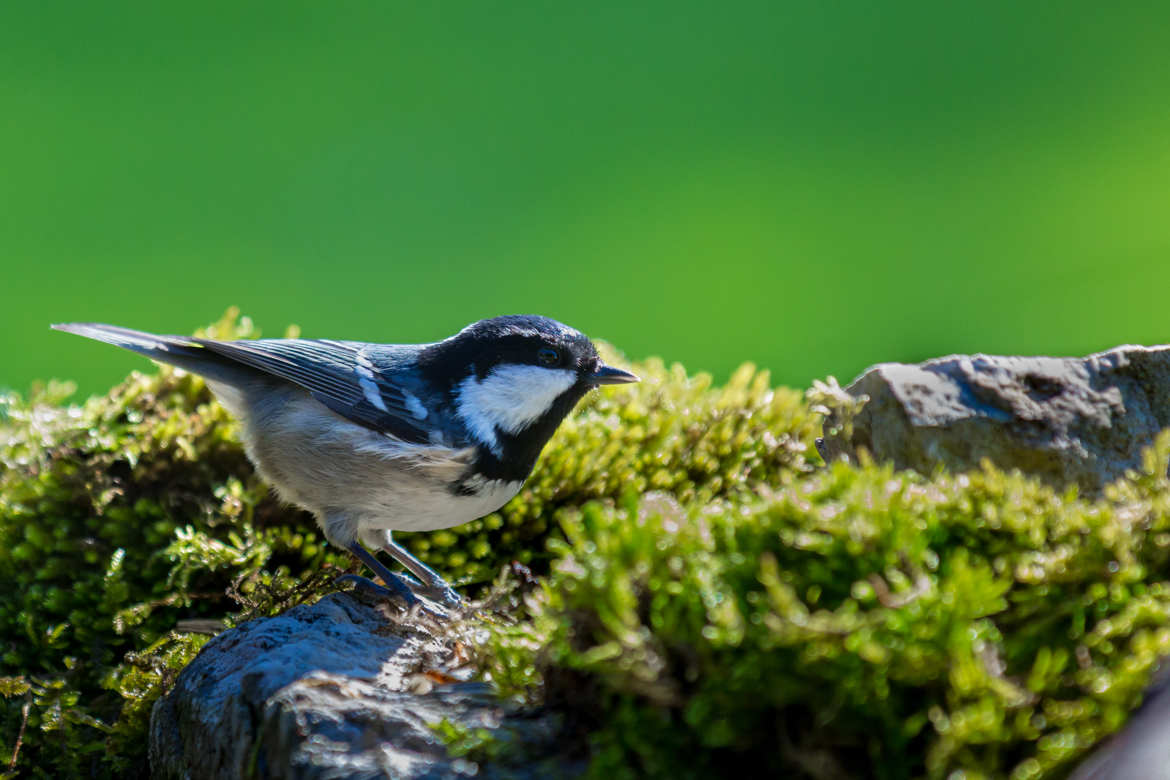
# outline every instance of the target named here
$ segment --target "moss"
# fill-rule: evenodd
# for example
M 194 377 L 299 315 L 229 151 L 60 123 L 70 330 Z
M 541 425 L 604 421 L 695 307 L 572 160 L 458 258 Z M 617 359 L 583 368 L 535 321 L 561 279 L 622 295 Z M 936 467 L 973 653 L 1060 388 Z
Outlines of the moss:
M 1090 502 L 990 468 L 968 475 L 925 478 L 872 465 L 835 465 L 755 502 L 678 502 L 662 495 L 630 499 L 620 510 L 593 505 L 564 522 L 565 540 L 552 543 L 558 559 L 542 590 L 528 601 L 532 619 L 516 624 L 492 623 L 493 639 L 481 661 L 504 688 L 574 712 L 592 748 L 592 774 L 601 777 L 713 777 L 748 763 L 778 776 L 890 778 L 968 776 L 1031 778 L 1059 776 L 1094 743 L 1123 724 L 1160 658 L 1170 650 L 1170 486 L 1165 479 L 1170 435 L 1162 435 L 1143 472 L 1114 486 L 1103 500 Z
M 633 366 L 643 382 L 593 392 L 559 428 L 518 497 L 498 512 L 441 534 L 411 534 L 402 537 L 413 550 L 448 573 L 456 572 L 463 581 L 487 582 L 498 573 L 501 564 L 514 559 L 526 564 L 548 556 L 542 539 L 567 516 L 591 500 L 614 502 L 624 495 L 651 490 L 668 493 L 680 501 L 701 503 L 717 498 L 738 502 L 764 489 L 789 484 L 821 462 L 811 446 L 820 425 L 797 391 L 770 387 L 768 374 L 748 365 L 741 367 L 724 387 L 713 387 L 709 375 L 688 376 L 683 367 L 652 360 Z M 608 362 L 625 363 L 602 344 Z
M 155 375 L 134 374 L 107 395 L 78 406 L 64 404 L 70 389 L 59 383 L 36 389 L 27 401 L 9 394 L 0 403 L 0 589 L 0 674 L 26 677 L 33 692 L 7 698 L 0 720 L 0 754 L 10 755 L 23 723 L 24 737 L 16 765 L 34 775 L 62 776 L 112 772 L 106 741 L 119 742 L 120 715 L 142 700 L 140 681 L 127 674 L 126 653 L 145 650 L 168 634 L 180 618 L 227 616 L 240 608 L 225 592 L 240 580 L 243 600 L 269 580 L 322 565 L 325 549 L 304 516 L 277 505 L 253 474 L 235 437 L 235 426 L 198 378 L 165 368 Z M 251 324 L 230 315 L 207 331 L 222 338 L 252 335 Z M 138 757 L 120 756 L 123 765 L 144 769 L 145 741 L 141 733 L 123 744 Z
M 227 623 L 276 611 L 324 592 L 340 569 L 356 568 L 347 554 L 326 547 L 311 517 L 275 501 L 254 474 L 236 438 L 236 427 L 198 377 L 164 367 L 152 375 L 135 373 L 107 395 L 76 406 L 65 403 L 71 390 L 60 383 L 37 389 L 27 401 L 11 394 L 0 401 L 0 528 L 0 675 L 24 676 L 42 692 L 29 709 L 18 765 L 35 774 L 141 772 L 147 707 L 171 679 L 158 670 L 188 657 L 199 636 L 172 634 L 181 619 L 209 618 Z M 637 389 L 593 394 L 562 427 L 521 496 L 498 513 L 444 533 L 402 535 L 415 552 L 458 583 L 488 582 L 507 561 L 547 558 L 543 541 L 564 514 L 593 499 L 613 502 L 624 492 L 656 487 L 686 500 L 744 496 L 766 484 L 784 484 L 810 469 L 809 450 L 815 419 L 796 392 L 770 389 L 767 377 L 745 366 L 725 388 L 711 388 L 709 377 L 688 377 L 681 368 L 653 362 L 637 367 L 645 380 Z M 0 755 L 14 747 L 28 693 L 8 696 L 0 724 Z M 205 332 L 216 338 L 242 338 L 258 335 L 250 322 L 233 311 Z
M 960 767 L 977 776 L 1051 777 L 1121 723 L 1168 643 L 1170 537 L 1164 464 L 1170 444 L 1163 439 L 1146 470 L 1093 503 L 996 470 L 925 478 L 868 464 L 820 469 L 812 445 L 821 417 L 800 392 L 771 387 L 766 374 L 745 366 L 724 386 L 652 360 L 634 367 L 643 383 L 593 393 L 562 426 L 522 492 L 500 512 L 444 533 L 401 535 L 414 552 L 466 587 L 488 581 L 512 559 L 530 564 L 546 581 L 490 625 L 481 663 L 504 690 L 560 709 L 597 775 L 715 775 L 746 760 L 792 776 L 941 777 Z M 198 378 L 165 368 L 152 375 L 135 374 L 105 396 L 69 406 L 67 386 L 54 384 L 0 403 L 0 758 L 17 754 L 14 773 L 31 776 L 143 776 L 149 709 L 205 640 L 183 629 L 200 620 L 230 624 L 318 597 L 341 569 L 357 570 L 348 556 L 325 545 L 310 516 L 277 503 L 253 473 L 235 436 L 235 426 Z M 512 740 L 496 734 L 454 732 L 452 746 L 479 760 L 499 760 Z M 251 323 L 231 313 L 208 331 L 223 338 L 255 336 Z

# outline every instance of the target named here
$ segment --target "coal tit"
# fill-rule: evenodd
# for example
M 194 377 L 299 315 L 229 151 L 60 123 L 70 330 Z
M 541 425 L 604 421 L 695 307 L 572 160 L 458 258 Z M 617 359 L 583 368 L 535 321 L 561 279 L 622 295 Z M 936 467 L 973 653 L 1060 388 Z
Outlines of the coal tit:
M 274 339 L 227 341 L 148 333 L 102 324 L 80 323 L 56 324 L 53 328 L 113 344 L 203 376 L 224 407 L 241 421 L 243 444 L 258 472 L 284 499 L 314 513 L 329 542 L 351 551 L 408 604 L 417 603 L 416 593 L 447 607 L 458 603 L 458 597 L 440 576 L 391 539 L 392 531 L 436 530 L 462 524 L 497 510 L 516 495 L 557 426 L 587 392 L 600 385 L 639 381 L 635 374 L 603 364 L 590 340 L 578 331 L 544 316 L 501 316 L 477 322 L 441 342 L 414 345 L 382 344 L 332 340 Z M 390 573 L 366 547 L 384 550 L 418 579 Z

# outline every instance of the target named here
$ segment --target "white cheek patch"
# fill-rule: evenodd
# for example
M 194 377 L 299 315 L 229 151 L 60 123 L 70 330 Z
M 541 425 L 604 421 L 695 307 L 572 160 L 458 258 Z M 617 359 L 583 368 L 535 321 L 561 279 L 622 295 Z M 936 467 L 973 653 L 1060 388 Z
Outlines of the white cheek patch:
M 460 383 L 457 399 L 458 415 L 478 439 L 487 444 L 494 453 L 500 455 L 496 429 L 512 434 L 518 433 L 535 422 L 547 412 L 558 397 L 574 385 L 577 380 L 576 372 L 569 369 L 553 369 L 526 365 L 508 364 L 495 367 L 482 381 L 473 376 Z

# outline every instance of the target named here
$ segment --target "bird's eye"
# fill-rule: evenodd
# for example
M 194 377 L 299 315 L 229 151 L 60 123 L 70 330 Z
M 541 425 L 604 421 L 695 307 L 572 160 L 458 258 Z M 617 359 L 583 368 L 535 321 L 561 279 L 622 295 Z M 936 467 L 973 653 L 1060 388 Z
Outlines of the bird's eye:
M 555 349 L 549 347 L 545 347 L 538 350 L 537 354 L 537 358 L 540 363 L 545 366 L 554 366 L 560 363 L 560 353 Z

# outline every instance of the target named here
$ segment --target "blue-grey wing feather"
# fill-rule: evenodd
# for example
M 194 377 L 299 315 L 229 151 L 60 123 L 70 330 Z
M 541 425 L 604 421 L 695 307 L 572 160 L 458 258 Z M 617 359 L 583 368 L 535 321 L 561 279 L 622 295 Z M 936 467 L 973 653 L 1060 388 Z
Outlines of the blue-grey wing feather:
M 192 340 L 215 353 L 301 386 L 334 412 L 369 428 L 388 433 L 407 441 L 426 443 L 428 434 L 417 425 L 418 419 L 407 404 L 407 390 L 394 380 L 367 352 L 377 346 L 345 341 L 274 339 L 219 341 L 197 338 Z

